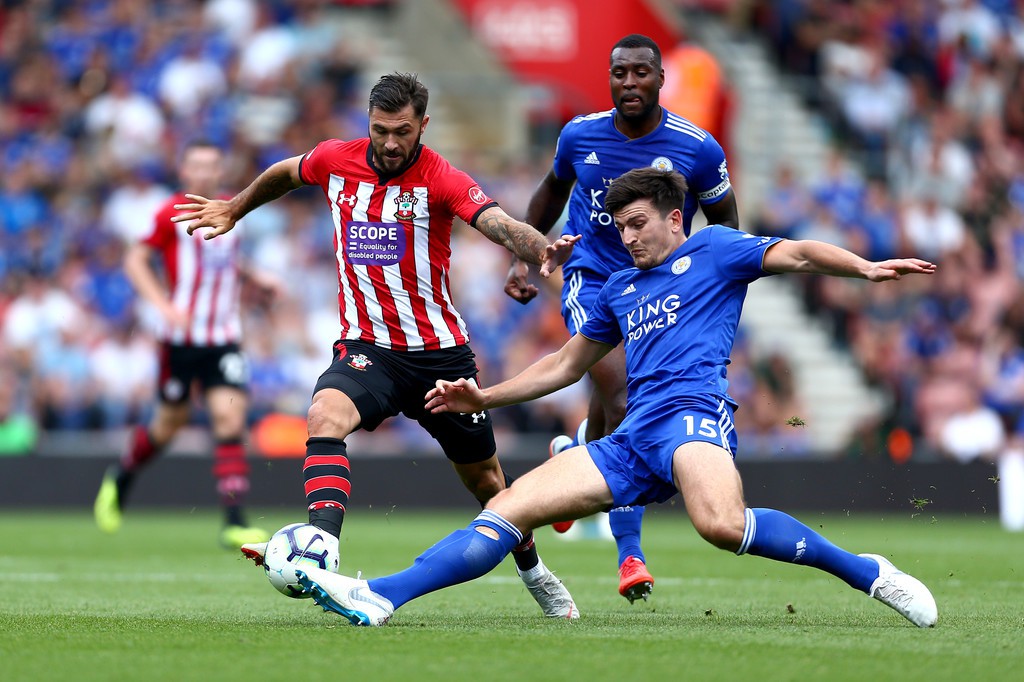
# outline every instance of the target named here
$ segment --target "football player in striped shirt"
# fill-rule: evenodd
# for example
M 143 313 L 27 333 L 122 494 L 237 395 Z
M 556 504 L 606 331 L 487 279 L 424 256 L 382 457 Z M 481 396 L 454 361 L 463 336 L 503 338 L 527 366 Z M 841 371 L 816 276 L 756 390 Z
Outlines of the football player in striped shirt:
M 467 488 L 482 505 L 512 482 L 499 465 L 489 412 L 435 415 L 425 411 L 422 398 L 438 377 L 476 381 L 477 370 L 465 323 L 454 304 L 449 282 L 452 222 L 456 216 L 520 258 L 539 266 L 546 277 L 571 254 L 575 237 L 560 238 L 552 244 L 531 225 L 511 219 L 470 177 L 420 141 L 429 121 L 427 89 L 411 74 L 389 74 L 380 79 L 369 95 L 369 137 L 349 141 L 325 140 L 306 153 L 272 165 L 230 201 L 190 196 L 175 220 L 189 223 L 188 232 L 207 227 L 205 239 L 227 235 L 237 220 L 255 208 L 305 184 L 321 187 L 332 222 L 337 271 L 340 336 L 334 344 L 334 362 L 317 380 L 309 413 L 304 473 L 309 523 L 339 537 L 351 488 L 346 436 L 359 428 L 372 432 L 384 419 L 401 414 L 418 421 L 439 444 Z M 512 551 L 519 574 L 547 617 L 576 618 L 579 614 L 567 589 L 540 560 L 530 534 Z M 266 545 L 242 549 L 259 564 Z
M 147 425 L 133 428 L 128 445 L 118 464 L 107 471 L 94 505 L 95 522 L 105 532 L 115 532 L 121 527 L 123 506 L 139 471 L 163 451 L 190 418 L 193 383 L 202 391 L 214 440 L 213 474 L 226 521 L 219 540 L 224 547 L 238 549 L 242 544 L 267 540 L 269 534 L 263 529 L 249 526 L 241 506 L 249 486 L 249 468 L 243 443 L 246 426 L 248 366 L 240 345 L 242 331 L 239 310 L 240 289 L 245 278 L 265 295 L 274 295 L 278 285 L 273 279 L 249 268 L 241 259 L 237 234 L 216 243 L 189 236 L 184 227 L 173 220 L 187 194 L 215 195 L 219 191 L 223 170 L 221 149 L 207 141 L 193 141 L 183 150 L 179 170 L 182 192 L 170 198 L 156 214 L 150 234 L 129 248 L 124 267 L 138 294 L 160 314 L 158 400 L 153 417 Z M 166 283 L 153 265 L 154 259 L 160 262 Z
M 609 76 L 613 109 L 574 118 L 561 131 L 552 167 L 531 198 L 525 219 L 546 234 L 555 226 L 568 202 L 568 218 L 562 233 L 583 235 L 563 270 L 562 313 L 570 335 L 579 332 L 600 289 L 611 274 L 633 265 L 608 212 L 604 210 L 604 197 L 612 180 L 629 170 L 645 166 L 681 172 L 689 186 L 683 210 L 684 228 L 689 235 L 692 219 L 699 205 L 709 223 L 739 228 L 737 209 L 722 146 L 706 131 L 660 106 L 659 93 L 665 79 L 658 44 L 647 36 L 633 34 L 621 38 L 611 50 Z M 622 348 L 615 349 L 588 371 L 594 388 L 588 416 L 571 437 L 560 435 L 551 441 L 550 456 L 611 433 L 624 417 L 626 406 L 625 364 Z M 642 506 L 611 508 L 608 519 L 618 547 L 619 592 L 631 602 L 639 598 L 647 599 L 654 584 L 640 544 Z M 528 265 L 514 260 L 504 290 L 517 301 L 527 304 L 536 294 L 538 289 L 527 281 Z M 573 522 L 553 523 L 556 532 L 566 532 Z

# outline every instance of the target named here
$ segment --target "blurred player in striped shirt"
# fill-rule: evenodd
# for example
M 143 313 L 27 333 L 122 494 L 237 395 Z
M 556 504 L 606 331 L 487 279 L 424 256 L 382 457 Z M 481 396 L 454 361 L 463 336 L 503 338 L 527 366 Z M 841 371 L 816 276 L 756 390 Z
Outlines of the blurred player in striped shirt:
M 107 471 L 94 507 L 97 525 L 106 532 L 116 532 L 122 524 L 122 511 L 138 471 L 163 451 L 190 418 L 190 401 L 194 387 L 201 390 L 209 416 L 215 445 L 213 471 L 225 518 L 220 543 L 230 548 L 268 539 L 267 531 L 247 525 L 241 503 L 249 487 L 249 469 L 243 442 L 246 426 L 248 367 L 241 349 L 240 292 L 243 280 L 247 280 L 265 294 L 273 295 L 277 287 L 273 280 L 246 267 L 241 259 L 237 234 L 215 242 L 188 235 L 185 226 L 171 220 L 187 194 L 217 195 L 222 177 L 222 151 L 210 142 L 194 141 L 184 149 L 178 171 L 182 189 L 157 212 L 149 235 L 130 247 L 125 259 L 125 270 L 139 295 L 159 312 L 159 371 L 157 408 L 148 425 L 133 428 L 128 446 L 117 465 Z M 153 261 L 158 261 L 163 279 Z

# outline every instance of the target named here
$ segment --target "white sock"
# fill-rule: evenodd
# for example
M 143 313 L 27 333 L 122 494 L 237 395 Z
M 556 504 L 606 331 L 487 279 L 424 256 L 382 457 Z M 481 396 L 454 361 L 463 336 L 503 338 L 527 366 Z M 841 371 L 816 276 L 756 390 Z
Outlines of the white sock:
M 542 560 L 538 560 L 537 565 L 526 571 L 520 572 L 520 575 L 524 582 L 531 583 L 535 583 L 545 576 L 548 570 L 543 563 Z

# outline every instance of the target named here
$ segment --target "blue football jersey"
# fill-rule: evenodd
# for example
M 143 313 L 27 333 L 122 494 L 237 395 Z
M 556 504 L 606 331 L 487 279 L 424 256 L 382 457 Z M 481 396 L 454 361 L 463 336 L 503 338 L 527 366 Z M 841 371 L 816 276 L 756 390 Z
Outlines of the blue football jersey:
M 715 224 L 693 234 L 663 264 L 648 270 L 630 268 L 614 274 L 603 287 L 580 333 L 587 338 L 614 346 L 625 340 L 628 398 L 626 424 L 651 413 L 657 413 L 693 393 L 710 394 L 736 404 L 728 397 L 726 372 L 748 283 L 769 274 L 762 269 L 764 251 L 780 238 L 760 237 Z
M 612 181 L 629 170 L 646 166 L 679 171 L 686 179 L 690 190 L 684 206 L 684 228 L 688 234 L 698 204 L 713 204 L 725 197 L 731 188 L 724 152 L 712 135 L 683 118 L 662 108 L 662 120 L 655 130 L 641 138 L 629 139 L 615 128 L 613 109 L 575 118 L 565 125 L 558 140 L 553 166 L 554 174 L 562 181 L 576 181 L 569 200 L 568 218 L 562 234 L 582 234 L 567 265 L 569 269 L 585 268 L 606 276 L 634 265 L 610 216 L 604 209 L 605 192 Z

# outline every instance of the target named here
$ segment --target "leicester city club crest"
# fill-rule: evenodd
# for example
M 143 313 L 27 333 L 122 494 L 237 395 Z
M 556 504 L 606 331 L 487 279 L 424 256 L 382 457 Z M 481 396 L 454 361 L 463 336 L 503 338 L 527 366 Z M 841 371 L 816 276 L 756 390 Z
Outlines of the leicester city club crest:
M 651 166 L 652 167 L 660 171 L 667 172 L 673 170 L 673 162 L 668 158 L 663 156 L 659 156 L 652 161 Z
M 360 370 L 364 370 L 369 366 L 373 364 L 367 356 L 363 354 L 354 354 L 350 356 L 348 364 L 355 369 Z
M 418 203 L 418 198 L 414 196 L 412 192 L 406 190 L 394 199 L 397 206 L 396 219 L 402 221 L 409 221 L 413 220 L 415 216 L 414 211 L 415 204 Z

